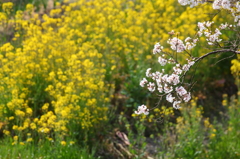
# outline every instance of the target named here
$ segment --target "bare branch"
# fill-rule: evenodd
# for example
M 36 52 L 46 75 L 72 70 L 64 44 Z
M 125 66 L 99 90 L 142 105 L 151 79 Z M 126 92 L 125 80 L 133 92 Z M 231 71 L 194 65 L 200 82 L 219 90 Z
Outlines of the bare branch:
M 220 62 L 227 59 L 231 58 L 236 54 L 233 54 L 229 56 L 222 59 L 218 61 L 213 65 L 215 65 Z
M 224 52 L 231 52 L 236 54 L 240 54 L 240 51 L 238 51 L 230 49 L 224 49 L 222 50 L 218 50 L 207 53 L 204 55 L 196 59 L 195 62 L 197 62 L 201 60 L 210 55 Z

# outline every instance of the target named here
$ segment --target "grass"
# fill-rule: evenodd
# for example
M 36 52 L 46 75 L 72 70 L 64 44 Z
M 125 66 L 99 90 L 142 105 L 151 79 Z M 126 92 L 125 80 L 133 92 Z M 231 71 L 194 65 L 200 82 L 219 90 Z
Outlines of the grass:
M 65 159 L 69 158 L 74 159 L 94 159 L 97 157 L 94 157 L 94 152 L 90 153 L 86 148 L 82 148 L 75 144 L 69 145 L 71 144 L 65 145 L 61 145 L 61 143 L 57 143 L 49 141 L 43 141 L 36 144 L 30 143 L 18 143 L 15 145 L 11 145 L 8 139 L 4 140 L 1 140 L 0 145 L 1 152 L 0 157 L 2 159 L 28 159 L 26 158 L 33 159 L 53 159 L 51 158 Z

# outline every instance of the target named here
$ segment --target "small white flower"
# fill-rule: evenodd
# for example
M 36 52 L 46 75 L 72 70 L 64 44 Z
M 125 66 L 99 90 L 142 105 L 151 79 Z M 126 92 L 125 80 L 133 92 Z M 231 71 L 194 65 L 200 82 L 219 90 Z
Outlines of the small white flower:
M 161 66 L 165 66 L 167 62 L 168 61 L 164 58 L 160 57 L 158 58 L 158 62 L 159 62 Z
M 177 74 L 174 74 L 170 75 L 167 79 L 167 81 L 169 84 L 178 85 L 176 84 L 180 83 L 179 77 L 180 78 Z
M 188 36 L 185 40 L 185 42 L 187 42 L 191 41 L 191 38 L 189 37 Z
M 186 103 L 187 102 L 191 99 L 191 95 L 190 92 L 184 95 L 183 94 L 183 99 Z
M 224 23 L 226 24 L 221 24 L 219 28 L 222 29 L 226 29 L 228 27 L 228 23 Z
M 208 21 L 204 23 L 206 24 L 205 25 L 208 27 L 209 27 L 215 22 L 211 21 L 212 22 Z
M 190 67 L 188 64 L 184 64 L 182 68 L 184 71 L 188 71 Z
M 176 92 L 181 96 L 185 95 L 186 93 L 187 95 L 187 92 L 184 87 L 180 86 L 181 87 L 176 87 Z
M 164 74 L 166 75 L 162 76 L 162 82 L 167 82 L 168 76 L 168 74 Z
M 146 71 L 146 77 L 151 77 L 153 75 L 150 73 L 151 69 L 152 68 L 148 68 Z
M 221 9 L 222 5 L 222 0 L 214 0 L 213 5 L 212 4 L 213 9 Z
M 165 82 L 164 89 L 164 91 L 165 93 L 169 93 L 173 91 L 173 87 L 172 86 L 168 86 Z
M 181 52 L 185 50 L 185 47 L 182 41 L 182 40 L 179 39 L 175 37 L 173 38 L 168 40 L 168 42 L 171 46 L 172 50 L 176 50 L 177 52 Z
M 166 96 L 166 100 L 171 103 L 172 103 L 175 98 L 174 96 L 173 98 L 171 93 L 170 93 Z
M 178 67 L 173 67 L 174 73 L 179 75 L 180 74 L 182 73 L 182 70 Z
M 154 92 L 155 90 L 155 84 L 151 82 L 150 81 L 147 85 L 147 87 L 150 92 Z
M 163 89 L 162 85 L 159 85 L 157 89 L 158 89 L 159 93 L 163 93 Z
M 148 115 L 149 113 L 149 109 L 146 109 L 148 108 L 144 105 L 140 105 L 142 106 L 138 106 L 138 110 L 134 112 L 136 113 L 135 114 L 139 115 L 142 114 Z
M 206 29 L 206 26 L 205 28 L 204 23 L 198 22 L 198 27 L 200 32 L 201 32 Z
M 181 101 L 174 101 L 173 104 L 173 108 L 177 109 L 181 108 L 180 105 Z
M 231 4 L 230 0 L 222 0 L 222 4 L 221 4 L 224 9 L 226 9 L 230 10 L 231 8 Z
M 149 82 L 145 79 L 147 78 L 142 78 L 144 79 L 140 81 L 140 86 L 142 87 L 146 86 L 144 85 L 147 84 Z
M 187 42 L 186 45 L 186 50 L 190 50 L 194 48 L 196 45 L 197 44 L 193 43 Z
M 189 61 L 188 64 L 189 66 L 193 66 L 195 63 L 195 61 Z
M 163 48 L 164 47 L 159 44 L 161 43 L 157 43 L 154 45 L 153 54 L 160 53 L 162 50 Z

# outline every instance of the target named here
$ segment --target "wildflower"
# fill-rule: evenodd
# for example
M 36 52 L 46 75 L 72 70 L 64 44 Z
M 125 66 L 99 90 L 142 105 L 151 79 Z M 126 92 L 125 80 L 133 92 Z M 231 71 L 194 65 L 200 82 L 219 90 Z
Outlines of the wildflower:
M 5 2 L 7 3 L 3 3 L 2 6 L 2 10 L 6 12 L 6 13 L 10 13 L 10 11 L 11 11 L 13 7 L 13 3 L 11 2 Z
M 30 126 L 30 127 L 32 130 L 36 129 L 36 124 L 35 123 L 31 123 Z
M 6 130 L 3 130 L 3 133 L 8 136 L 10 135 L 10 131 Z
M 32 142 L 33 140 L 33 138 L 29 138 L 28 137 L 27 142 Z
M 23 117 L 25 116 L 25 113 L 24 112 L 20 110 L 16 110 L 15 112 L 16 116 Z
M 17 125 L 13 125 L 12 129 L 15 130 L 19 129 L 18 128 L 18 126 Z
M 14 136 L 13 138 L 16 142 L 18 140 L 18 136 Z
M 61 145 L 66 146 L 66 141 L 61 141 Z
M 26 112 L 28 115 L 32 115 L 32 109 L 31 108 L 27 108 L 26 111 Z
M 216 134 L 214 133 L 213 132 L 210 136 L 211 139 L 215 138 Z

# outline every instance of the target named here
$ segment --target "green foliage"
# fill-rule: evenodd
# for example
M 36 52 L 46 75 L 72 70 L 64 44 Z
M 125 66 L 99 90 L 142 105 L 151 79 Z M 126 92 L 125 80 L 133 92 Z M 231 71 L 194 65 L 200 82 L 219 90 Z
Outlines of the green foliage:
M 62 159 L 70 158 L 73 159 L 94 159 L 94 152 L 90 153 L 89 153 L 87 149 L 81 148 L 75 144 L 70 141 L 65 144 L 67 145 L 62 145 L 61 143 L 54 141 L 40 141 L 38 144 L 28 143 L 21 142 L 16 145 L 11 145 L 8 140 L 2 140 L 0 143 L 0 147 L 1 151 L 0 158 L 3 159 L 12 159 L 25 158 L 23 159 L 32 158 L 40 158 L 53 159 L 51 158 Z
M 162 141 L 165 145 L 165 149 L 159 153 L 159 156 L 164 156 L 167 158 L 187 158 L 185 159 L 200 158 L 198 159 L 205 158 L 218 159 L 231 158 L 235 159 L 239 158 L 240 154 L 239 147 L 240 147 L 239 130 L 240 123 L 239 116 L 240 98 L 240 93 L 238 93 L 238 97 L 232 97 L 228 103 L 227 95 L 224 96 L 223 104 L 225 108 L 225 113 L 222 112 L 222 121 L 215 120 L 211 123 L 209 119 L 202 116 L 203 112 L 202 106 L 197 106 L 193 99 L 190 105 L 185 105 L 181 111 L 182 116 L 178 117 L 176 123 L 173 127 L 168 125 L 165 128 L 163 136 Z M 173 130 L 170 134 L 166 132 Z M 170 140 L 171 137 L 174 140 Z

